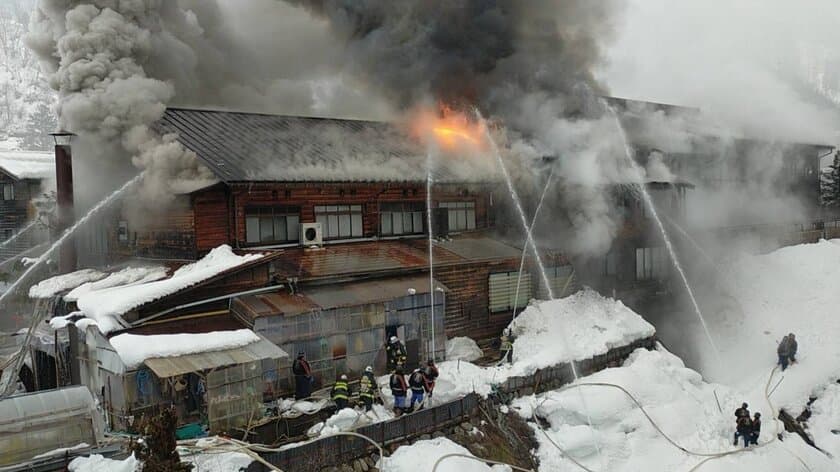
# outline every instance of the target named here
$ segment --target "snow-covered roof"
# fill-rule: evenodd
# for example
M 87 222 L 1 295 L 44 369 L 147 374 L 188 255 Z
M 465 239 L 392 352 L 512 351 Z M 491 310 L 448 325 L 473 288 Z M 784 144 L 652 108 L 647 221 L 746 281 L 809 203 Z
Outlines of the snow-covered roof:
M 84 269 L 52 277 L 41 281 L 30 288 L 29 293 L 29 298 L 50 298 L 67 290 L 73 289 L 83 284 L 99 280 L 107 276 L 105 273 L 92 269 Z
M 128 369 L 133 369 L 152 360 L 174 358 L 198 354 L 218 352 L 241 348 L 266 341 L 250 329 L 240 329 L 231 331 L 217 331 L 206 333 L 188 333 L 153 335 L 120 334 L 109 339 L 110 343 Z M 268 357 L 285 357 L 285 352 L 275 347 L 274 351 L 267 353 Z M 182 369 L 174 368 L 170 365 L 163 365 L 168 374 L 178 375 Z M 223 359 L 224 363 L 239 363 L 244 360 L 257 360 L 243 355 L 238 362 L 232 356 L 230 362 Z M 188 371 L 201 370 L 201 363 L 191 362 Z
M 54 177 L 55 173 L 54 154 L 50 152 L 0 150 L 0 170 L 9 174 L 17 179 L 46 179 Z
M 86 316 L 96 320 L 102 332 L 107 333 L 118 328 L 118 324 L 114 318 L 140 306 L 197 284 L 225 271 L 261 258 L 263 254 L 236 255 L 228 245 L 222 245 L 212 250 L 203 258 L 193 263 L 183 266 L 174 272 L 170 278 L 148 282 L 88 291 L 78 295 L 77 306 Z

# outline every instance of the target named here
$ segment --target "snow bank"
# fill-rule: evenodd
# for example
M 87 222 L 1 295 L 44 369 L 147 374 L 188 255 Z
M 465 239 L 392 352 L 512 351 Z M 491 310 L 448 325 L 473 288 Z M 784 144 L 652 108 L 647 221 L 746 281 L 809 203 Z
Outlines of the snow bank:
M 101 330 L 106 333 L 116 329 L 117 324 L 109 318 L 119 316 L 132 309 L 192 286 L 227 270 L 261 258 L 262 254 L 235 255 L 229 245 L 223 245 L 214 249 L 199 261 L 184 266 L 175 271 L 170 278 L 143 283 L 108 288 L 101 290 L 91 291 L 78 294 L 77 304 L 80 310 L 99 324 Z
M 482 351 L 478 346 L 475 341 L 467 337 L 455 337 L 446 341 L 446 360 L 459 360 L 474 361 L 484 356 Z
M 720 350 L 720 363 L 698 325 L 681 328 L 693 337 L 688 341 L 699 349 L 699 368 L 708 378 L 731 385 L 745 392 L 760 391 L 766 378 L 766 373 L 777 361 L 776 352 L 777 344 L 783 336 L 791 332 L 795 333 L 799 345 L 798 362 L 784 372 L 785 379 L 774 393 L 773 398 L 780 406 L 796 414 L 802 410 L 813 392 L 840 377 L 840 324 L 837 320 L 837 308 L 840 304 L 840 241 L 822 241 L 817 243 L 786 247 L 765 255 L 738 255 L 720 268 L 721 281 L 714 301 L 700 301 L 705 309 L 712 335 Z M 722 300 L 726 302 L 715 305 L 716 300 Z
M 655 328 L 621 302 L 610 298 L 606 298 L 591 289 L 585 289 L 563 299 L 533 303 L 511 323 L 510 328 L 515 337 L 513 353 L 513 360 L 519 371 L 526 375 L 534 372 L 538 369 L 573 360 L 583 360 L 606 352 L 615 347 L 629 344 L 635 341 L 655 334 Z
M 236 447 L 227 442 L 219 440 L 218 437 L 209 437 L 197 440 L 195 446 L 198 448 L 214 447 L 216 449 L 205 452 L 198 452 L 194 449 L 182 447 L 178 447 L 178 452 L 182 463 L 188 463 L 193 465 L 193 471 L 198 472 L 237 472 L 245 469 L 254 461 L 249 455 L 241 452 L 225 452 L 220 448 L 234 448 Z
M 379 469 L 391 472 L 431 472 L 436 461 L 443 456 L 449 454 L 461 454 L 473 456 L 467 449 L 444 437 L 427 440 L 420 440 L 409 446 L 401 446 L 389 457 L 383 458 L 379 464 Z M 436 470 L 440 472 L 488 472 L 492 471 L 501 472 L 511 471 L 511 467 L 503 466 L 495 466 L 491 467 L 482 462 L 465 458 L 454 457 L 443 460 Z
M 392 411 L 381 405 L 374 404 L 371 412 L 367 412 L 356 410 L 352 408 L 345 408 L 337 412 L 325 421 L 318 423 L 310 428 L 307 432 L 308 437 L 324 436 L 328 436 L 337 432 L 348 431 L 370 424 L 393 419 L 394 415 Z
M 155 358 L 172 357 L 189 354 L 230 349 L 247 345 L 260 340 L 259 336 L 249 329 L 241 329 L 232 331 L 219 331 L 195 334 L 136 335 L 132 334 L 120 334 L 109 339 L 110 343 L 120 357 L 127 368 L 132 369 L 143 363 L 146 359 Z
M 566 298 L 552 301 L 539 301 L 533 303 L 509 325 L 515 337 L 513 363 L 490 367 L 480 367 L 465 361 L 448 360 L 437 365 L 440 373 L 432 399 L 427 400 L 427 405 L 433 406 L 460 398 L 473 392 L 485 397 L 492 391 L 493 387 L 511 377 L 532 375 L 536 370 L 565 363 L 571 360 L 583 360 L 606 352 L 615 347 L 623 346 L 655 334 L 655 328 L 619 301 L 604 297 L 589 288 Z M 380 379 L 384 396 L 391 399 L 387 376 Z
M 140 470 L 140 462 L 132 455 L 124 460 L 117 460 L 105 458 L 101 455 L 95 454 L 88 457 L 79 457 L 70 462 L 68 469 L 71 472 L 135 472 Z
M 796 436 L 784 433 L 784 443 L 773 441 L 775 431 L 783 431 L 781 425 L 774 422 L 770 407 L 762 398 L 745 397 L 730 388 L 704 382 L 698 373 L 685 367 L 680 359 L 660 348 L 656 351 L 636 350 L 621 367 L 608 369 L 580 379 L 578 383 L 608 383 L 623 386 L 639 401 L 666 435 L 681 446 L 694 453 L 716 453 L 733 450 L 734 411 L 743 400 L 749 403 L 751 412 L 763 412 L 763 425 L 759 443 L 768 445 L 704 463 L 703 472 L 726 471 L 786 472 L 803 469 L 796 456 L 806 461 L 812 471 L 837 470 L 837 464 L 832 464 L 827 457 L 808 446 Z M 571 456 L 593 470 L 606 470 L 620 472 L 689 470 L 706 458 L 685 453 L 671 444 L 647 419 L 634 402 L 618 389 L 600 386 L 549 392 L 543 395 L 525 397 L 515 400 L 511 407 L 529 420 L 534 410 L 551 425 L 546 432 L 551 439 Z M 540 471 L 579 470 L 538 430 L 536 435 L 539 445 Z M 716 391 L 722 411 L 717 409 Z
M 75 288 L 62 298 L 67 301 L 76 301 L 82 295 L 86 293 L 98 291 L 108 288 L 136 283 L 145 283 L 165 278 L 167 274 L 165 267 L 156 266 L 158 267 L 129 267 L 113 273 L 102 279 L 92 282 L 85 283 Z
M 48 278 L 31 287 L 29 293 L 29 298 L 50 298 L 60 293 L 77 287 L 85 283 L 98 280 L 104 278 L 107 274 L 93 269 L 85 269 Z

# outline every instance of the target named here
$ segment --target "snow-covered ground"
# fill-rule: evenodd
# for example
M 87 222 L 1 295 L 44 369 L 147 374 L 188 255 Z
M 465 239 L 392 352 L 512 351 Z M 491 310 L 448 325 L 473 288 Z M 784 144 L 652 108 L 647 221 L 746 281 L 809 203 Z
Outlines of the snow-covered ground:
M 718 359 L 698 324 L 688 321 L 679 330 L 685 335 L 684 344 L 693 346 L 696 354 L 694 361 L 707 379 L 730 386 L 750 398 L 760 397 L 768 372 L 776 363 L 776 346 L 782 337 L 791 332 L 795 333 L 799 345 L 796 363 L 783 373 L 783 379 L 773 394 L 773 401 L 795 417 L 803 410 L 811 396 L 819 396 L 825 391 L 833 395 L 834 387 L 830 387 L 840 376 L 840 322 L 837 317 L 840 304 L 840 239 L 783 248 L 768 254 L 758 255 L 741 254 L 730 258 L 718 268 L 717 285 L 712 295 L 701 300 L 714 342 L 721 349 Z M 832 420 L 815 418 L 808 429 L 819 446 L 821 438 L 830 444 L 836 441 L 829 429 L 840 429 L 840 415 L 827 414 Z M 827 409 L 832 401 L 817 402 Z M 674 346 L 674 351 L 681 351 L 683 346 Z
M 601 386 L 574 388 L 514 400 L 513 409 L 526 418 L 531 418 L 534 410 L 551 425 L 545 434 L 538 432 L 540 471 L 570 471 L 581 470 L 561 454 L 557 446 L 592 470 L 605 471 L 735 471 L 783 472 L 805 470 L 800 461 L 804 461 L 812 471 L 838 470 L 838 465 L 816 450 L 806 445 L 798 436 L 783 433 L 784 442 L 776 440 L 776 433 L 783 431 L 782 424 L 773 421 L 772 408 L 762 396 L 752 399 L 729 387 L 705 382 L 697 372 L 686 368 L 680 359 L 661 348 L 655 351 L 636 350 L 621 367 L 607 369 L 581 379 L 578 383 L 604 383 L 622 386 L 640 403 L 663 432 L 659 432 L 627 394 L 616 388 Z M 685 453 L 666 439 L 665 435 L 681 447 L 696 454 L 714 454 L 743 449 L 743 444 L 733 447 L 734 411 L 743 401 L 749 402 L 751 412 L 763 412 L 763 424 L 758 447 L 724 457 L 712 459 L 695 469 L 707 456 Z M 765 369 L 765 381 L 770 369 Z
M 380 461 L 380 470 L 391 472 L 432 472 L 436 462 L 444 456 L 450 454 L 460 454 L 474 457 L 467 449 L 446 438 L 438 438 L 418 441 L 411 445 L 398 448 L 392 455 Z M 453 457 L 442 460 L 435 471 L 440 472 L 508 472 L 513 470 L 509 467 L 499 465 L 489 466 L 482 462 L 471 459 L 458 457 Z

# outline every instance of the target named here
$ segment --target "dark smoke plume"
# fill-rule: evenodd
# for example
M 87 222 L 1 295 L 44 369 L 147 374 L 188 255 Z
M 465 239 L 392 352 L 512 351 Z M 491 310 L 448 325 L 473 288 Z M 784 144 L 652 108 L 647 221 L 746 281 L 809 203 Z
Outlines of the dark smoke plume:
M 614 1 L 565 0 L 439 0 L 423 1 L 401 0 L 287 0 L 294 5 L 299 5 L 328 21 L 335 35 L 346 44 L 347 65 L 354 75 L 381 92 L 400 109 L 437 102 L 453 108 L 475 109 L 505 125 L 510 153 L 521 157 L 514 169 L 521 189 L 539 194 L 536 162 L 547 156 L 556 156 L 557 175 L 561 176 L 560 195 L 565 208 L 572 209 L 566 217 L 573 229 L 564 235 L 554 227 L 550 233 L 555 238 L 559 236 L 567 250 L 589 254 L 606 252 L 618 225 L 602 186 L 617 181 L 628 181 L 626 163 L 617 157 L 624 155 L 615 125 L 599 98 L 607 92 L 592 73 L 602 60 L 602 45 L 612 36 L 612 21 L 619 9 Z

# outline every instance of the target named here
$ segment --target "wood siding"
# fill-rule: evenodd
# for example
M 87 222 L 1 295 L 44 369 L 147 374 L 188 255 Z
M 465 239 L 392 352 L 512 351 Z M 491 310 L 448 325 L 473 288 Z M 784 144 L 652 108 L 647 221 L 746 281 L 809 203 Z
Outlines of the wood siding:
M 247 247 L 245 213 L 247 208 L 262 207 L 292 207 L 300 209 L 300 223 L 315 222 L 315 205 L 363 205 L 363 238 L 369 238 L 379 235 L 379 209 L 381 203 L 396 202 L 414 203 L 425 206 L 425 185 L 414 183 L 410 184 L 384 183 L 295 183 L 273 184 L 265 183 L 232 184 L 228 191 L 220 186 L 195 193 L 193 197 L 193 206 L 195 214 L 196 248 L 200 255 L 221 244 L 227 243 L 235 247 Z M 489 228 L 490 200 L 489 193 L 485 186 L 445 184 L 436 186 L 433 190 L 434 206 L 443 201 L 473 201 L 476 206 L 476 230 Z

